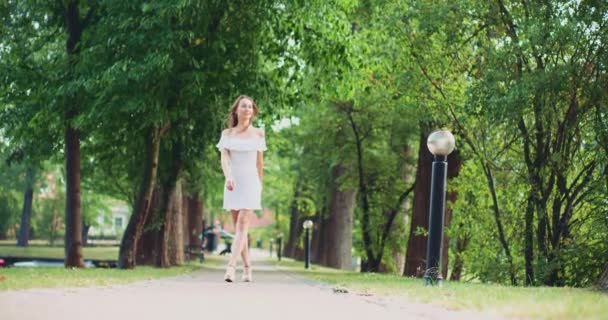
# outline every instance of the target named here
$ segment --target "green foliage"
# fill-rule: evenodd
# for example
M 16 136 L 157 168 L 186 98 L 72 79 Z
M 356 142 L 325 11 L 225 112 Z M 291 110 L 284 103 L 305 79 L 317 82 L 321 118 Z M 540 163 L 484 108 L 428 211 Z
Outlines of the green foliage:
M 605 131 L 602 125 L 606 95 L 597 93 L 606 86 L 605 65 L 598 62 L 605 60 L 604 40 L 608 34 L 604 28 L 606 5 L 594 2 L 580 3 L 561 1 L 544 4 L 530 3 L 461 1 L 458 6 L 445 2 L 420 2 L 415 11 L 425 18 L 416 20 L 413 45 L 420 46 L 418 62 L 436 96 L 448 107 L 444 112 L 465 144 L 469 160 L 463 169 L 468 179 L 460 177 L 455 190 L 459 192 L 452 235 L 462 238 L 471 237 L 466 274 L 487 281 L 507 281 L 505 269 L 516 269 L 517 278 L 522 279 L 524 248 L 532 243 L 533 267 L 538 283 L 554 284 L 589 285 L 598 277 L 605 260 L 601 255 L 595 255 L 602 246 L 582 244 L 596 243 L 603 233 L 605 210 L 597 214 L 597 195 L 606 192 L 600 177 L 606 175 L 605 152 L 599 146 Z M 505 247 L 498 241 L 497 229 L 499 220 L 504 227 L 506 243 L 513 259 L 512 266 L 508 266 Z M 534 216 L 530 231 L 525 230 L 525 212 Z M 491 181 L 496 188 L 496 210 L 488 189 Z M 586 248 L 586 262 L 581 262 L 580 250 Z M 473 220 L 465 217 L 474 212 L 477 217 Z M 479 178 L 486 175 L 486 187 Z M 530 235 L 531 242 L 526 241 L 526 232 Z M 439 19 L 427 19 L 428 15 Z
M 160 182 L 165 180 L 171 163 L 180 163 L 186 193 L 201 193 L 212 219 L 222 212 L 223 181 L 216 144 L 231 103 L 238 94 L 252 95 L 262 110 L 254 125 L 265 128 L 269 149 L 265 156 L 264 205 L 276 213 L 278 229 L 286 235 L 290 206 L 294 202 L 303 216 L 312 217 L 326 211 L 333 182 L 343 189 L 358 190 L 353 238 L 355 254 L 368 259 L 379 257 L 388 270 L 398 270 L 394 257 L 404 251 L 409 197 L 404 197 L 415 175 L 414 165 L 422 123 L 454 131 L 464 167 L 449 188 L 459 195 L 452 208 L 450 261 L 459 255 L 464 261 L 463 279 L 507 284 L 511 277 L 524 284 L 526 261 L 535 273 L 533 284 L 591 286 L 607 262 L 608 124 L 606 63 L 608 59 L 606 19 L 607 5 L 600 1 L 554 1 L 545 3 L 506 1 L 315 1 L 297 2 L 253 1 L 107 1 L 79 3 L 80 18 L 86 22 L 76 56 L 68 58 L 62 2 L 6 1 L 0 6 L 0 85 L 0 132 L 2 161 L 15 162 L 0 173 L 0 234 L 18 224 L 25 172 L 48 159 L 55 163 L 63 162 L 64 115 L 68 107 L 79 111 L 71 124 L 81 132 L 83 214 L 86 224 L 108 213 L 107 196 L 133 204 L 140 186 L 146 136 L 152 129 L 161 132 Z M 53 198 L 36 197 L 32 225 L 39 237 L 61 234 L 64 197 L 59 179 Z M 339 165 L 347 171 L 338 181 L 332 181 L 332 169 Z M 395 211 L 396 218 L 387 234 L 387 224 Z M 526 257 L 526 248 L 532 248 L 532 257 Z
M 458 192 L 457 201 L 450 205 L 453 211 L 451 224 L 446 232 L 453 244 L 457 239 L 468 241 L 467 250 L 461 253 L 466 270 L 464 277 L 469 280 L 479 280 L 485 282 L 501 283 L 509 279 L 509 271 L 511 267 L 497 237 L 498 232 L 492 207 L 492 201 L 482 169 L 473 160 L 469 160 L 463 167 L 458 177 L 451 182 L 449 189 Z M 506 232 L 508 241 L 512 245 L 515 252 L 523 252 L 521 226 L 524 220 L 521 206 L 525 204 L 524 191 L 521 184 L 509 179 L 509 183 L 501 184 L 498 195 L 501 200 L 501 213 L 507 228 Z M 514 266 L 519 272 L 519 276 L 523 278 L 523 260 L 521 255 L 516 255 Z
M 64 217 L 65 201 L 65 183 L 60 171 L 57 167 L 49 172 L 48 185 L 43 188 L 44 191 L 38 194 L 34 199 L 31 225 L 34 230 L 34 237 L 39 238 L 50 239 L 51 246 L 57 238 L 62 240 L 65 230 Z
M 0 190 L 0 237 L 6 237 L 9 229 L 14 228 L 18 221 L 20 216 L 19 213 L 20 202 L 19 201 L 18 193 L 4 190 Z

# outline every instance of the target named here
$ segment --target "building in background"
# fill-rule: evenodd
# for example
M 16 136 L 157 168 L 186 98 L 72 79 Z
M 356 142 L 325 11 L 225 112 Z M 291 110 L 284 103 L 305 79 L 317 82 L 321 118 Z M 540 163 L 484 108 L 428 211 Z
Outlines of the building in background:
M 93 242 L 96 240 L 116 240 L 120 241 L 122 234 L 126 228 L 129 217 L 129 206 L 111 206 L 111 216 L 109 219 L 101 215 L 96 218 L 97 226 L 92 226 L 89 232 L 89 240 Z

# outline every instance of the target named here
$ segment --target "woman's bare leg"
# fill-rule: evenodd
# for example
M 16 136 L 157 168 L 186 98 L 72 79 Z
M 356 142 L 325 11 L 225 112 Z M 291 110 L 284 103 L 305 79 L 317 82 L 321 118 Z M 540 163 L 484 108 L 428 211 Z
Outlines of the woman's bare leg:
M 245 242 L 243 250 L 241 251 L 241 255 L 243 262 L 245 266 L 250 266 L 249 251 L 249 247 L 248 234 L 249 233 L 245 234 Z M 239 210 L 231 210 L 233 224 L 235 227 L 235 231 L 236 229 L 238 216 L 239 214 Z M 238 255 L 238 253 L 234 252 L 231 254 Z M 247 214 L 250 216 L 249 212 Z
M 235 266 L 239 253 L 241 253 L 241 255 L 247 241 L 248 227 L 249 219 L 248 214 L 250 210 L 241 210 L 238 214 L 236 225 L 236 233 L 234 241 L 232 247 L 232 253 L 230 257 L 228 265 L 231 266 Z M 244 260 L 245 265 L 248 265 L 249 261 Z M 246 257 L 248 258 L 248 254 Z

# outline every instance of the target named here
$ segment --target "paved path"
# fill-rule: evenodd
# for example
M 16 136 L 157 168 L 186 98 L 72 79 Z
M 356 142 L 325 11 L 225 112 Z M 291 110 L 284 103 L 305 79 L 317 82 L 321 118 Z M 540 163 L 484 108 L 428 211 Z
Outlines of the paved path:
M 223 282 L 223 268 L 207 268 L 188 275 L 105 287 L 42 289 L 0 292 L 0 320 L 28 320 L 32 319 L 57 320 L 80 319 L 84 320 L 135 319 L 150 320 L 207 319 L 222 320 L 235 319 L 242 320 L 261 319 L 266 320 L 279 319 L 292 320 L 301 319 L 312 320 L 329 319 L 352 320 L 360 319 L 373 320 L 404 319 L 489 319 L 490 315 L 484 315 L 442 310 L 432 306 L 370 296 L 362 296 L 350 293 L 334 293 L 333 288 L 276 268 L 262 261 L 268 253 L 251 250 L 254 257 L 254 283 L 229 283 Z

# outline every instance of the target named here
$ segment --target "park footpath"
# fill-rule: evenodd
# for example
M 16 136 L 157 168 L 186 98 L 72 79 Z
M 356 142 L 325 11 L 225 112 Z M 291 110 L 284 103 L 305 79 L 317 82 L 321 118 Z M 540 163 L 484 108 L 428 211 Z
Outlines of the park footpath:
M 105 320 L 132 319 L 153 320 L 157 319 L 170 320 L 203 319 L 226 320 L 230 319 L 243 320 L 261 319 L 266 320 L 279 319 L 283 320 L 300 319 L 312 320 L 331 319 L 349 320 L 428 319 L 498 319 L 494 315 L 448 310 L 426 304 L 411 303 L 401 299 L 346 293 L 324 284 L 313 281 L 302 276 L 276 267 L 266 262 L 268 253 L 252 249 L 254 282 L 248 283 L 240 282 L 240 269 L 237 274 L 237 283 L 227 283 L 223 281 L 223 268 L 208 267 L 190 274 L 168 278 L 136 282 L 131 284 L 83 288 L 34 289 L 0 292 L 0 320 Z

